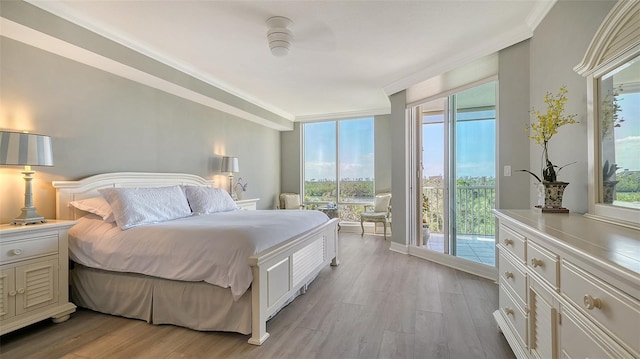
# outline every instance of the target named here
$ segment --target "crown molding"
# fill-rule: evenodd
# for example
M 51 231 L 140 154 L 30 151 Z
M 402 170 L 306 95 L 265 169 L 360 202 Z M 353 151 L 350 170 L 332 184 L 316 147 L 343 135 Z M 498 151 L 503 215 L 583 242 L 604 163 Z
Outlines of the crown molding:
M 441 61 L 431 64 L 424 64 L 424 69 L 401 79 L 384 87 L 384 91 L 389 96 L 435 76 L 442 74 L 465 65 L 485 56 L 495 53 L 503 49 L 530 38 L 533 36 L 533 29 L 529 28 L 526 24 L 522 24 L 517 28 L 510 32 L 504 33 L 492 40 L 480 43 L 476 46 L 460 52 L 456 55 L 451 57 L 444 57 Z
M 293 129 L 293 122 L 284 123 L 277 123 L 225 103 L 203 94 L 181 86 L 96 53 L 90 51 L 28 27 L 0 16 L 0 35 L 92 67 L 136 82 L 203 105 L 276 130 L 284 131 Z
M 51 1 L 23 0 L 24 1 L 49 13 L 61 18 L 119 44 L 181 72 L 198 79 L 225 92 L 264 109 L 288 120 L 293 121 L 294 116 L 286 111 L 270 104 L 264 102 L 238 89 L 196 69 L 188 64 L 162 54 L 148 47 L 136 42 L 130 40 L 127 35 L 99 21 L 89 21 L 80 14 L 61 2 Z
M 331 120 L 348 119 L 361 118 L 366 117 L 370 117 L 378 115 L 386 115 L 390 114 L 390 105 L 389 107 L 374 109 L 332 113 L 311 115 L 297 116 L 294 122 L 311 122 Z

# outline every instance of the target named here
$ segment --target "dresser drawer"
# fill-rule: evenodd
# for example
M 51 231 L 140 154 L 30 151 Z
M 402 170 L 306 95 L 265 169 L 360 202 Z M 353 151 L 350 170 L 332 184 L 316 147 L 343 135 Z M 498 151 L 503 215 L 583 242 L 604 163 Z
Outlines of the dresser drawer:
M 525 241 L 525 237 L 519 234 L 515 231 L 510 228 L 500 224 L 499 235 L 500 243 L 510 252 L 521 261 L 524 262 L 526 261 Z
M 499 303 L 500 307 L 499 309 L 502 315 L 513 329 L 515 330 L 519 340 L 523 343 L 525 347 L 528 347 L 527 324 L 527 317 L 523 310 L 516 303 L 509 293 L 509 290 L 499 290 Z
M 512 288 L 519 300 L 522 307 L 526 307 L 526 295 L 527 291 L 526 286 L 526 274 L 520 270 L 516 264 L 512 263 L 510 258 L 505 255 L 501 249 L 499 256 L 499 274 L 502 282 L 507 283 Z
M 44 236 L 7 242 L 0 244 L 0 264 L 10 263 L 11 262 L 28 259 L 34 257 L 52 254 L 56 254 L 58 251 L 58 235 L 47 235 L 49 236 Z
M 527 261 L 528 269 L 537 274 L 556 290 L 558 290 L 559 276 L 559 263 L 560 263 L 558 255 L 551 252 L 531 241 L 528 241 L 527 250 Z
M 569 262 L 563 261 L 561 269 L 562 293 L 567 299 L 584 313 L 619 338 L 636 352 L 640 352 L 640 304 L 638 300 L 630 297 Z

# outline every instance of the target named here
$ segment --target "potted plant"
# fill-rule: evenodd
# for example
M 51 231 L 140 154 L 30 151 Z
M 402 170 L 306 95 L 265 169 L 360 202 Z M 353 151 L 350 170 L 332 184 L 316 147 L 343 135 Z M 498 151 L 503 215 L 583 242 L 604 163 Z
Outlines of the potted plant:
M 603 101 L 601 108 L 601 141 L 604 146 L 604 142 L 611 143 L 614 141 L 614 129 L 620 127 L 625 120 L 618 115 L 621 109 L 619 102 L 619 94 L 622 92 L 623 86 L 622 84 L 617 88 L 610 90 Z M 615 200 L 616 194 L 615 186 L 618 182 L 613 178 L 616 172 L 620 167 L 615 163 L 610 165 L 607 159 L 603 165 L 602 174 L 602 187 L 603 203 L 610 204 Z
M 527 128 L 530 132 L 529 138 L 537 144 L 542 145 L 542 160 L 541 177 L 528 170 L 520 170 L 528 173 L 538 180 L 540 186 L 544 186 L 544 205 L 541 206 L 543 212 L 568 212 L 568 209 L 562 207 L 563 191 L 569 183 L 565 182 L 557 181 L 557 177 L 561 169 L 575 162 L 560 166 L 554 165 L 549 158 L 548 148 L 549 142 L 553 136 L 558 132 L 559 128 L 565 125 L 579 123 L 575 120 L 576 114 L 564 115 L 564 106 L 567 100 L 566 94 L 568 93 L 566 86 L 562 86 L 556 95 L 547 92 L 544 97 L 544 102 L 547 106 L 546 112 L 544 113 L 532 108 L 531 114 L 537 121 L 531 123 Z
M 608 160 L 606 160 L 603 169 L 603 202 L 609 204 L 613 203 L 615 196 L 615 187 L 618 181 L 612 179 L 615 174 L 620 167 L 616 164 L 612 164 L 610 165 Z
M 248 183 L 246 182 L 243 183 L 242 180 L 243 181 L 241 177 L 237 180 L 235 187 L 234 187 L 236 195 L 238 200 L 241 200 L 243 196 L 243 192 L 247 191 L 248 187 Z

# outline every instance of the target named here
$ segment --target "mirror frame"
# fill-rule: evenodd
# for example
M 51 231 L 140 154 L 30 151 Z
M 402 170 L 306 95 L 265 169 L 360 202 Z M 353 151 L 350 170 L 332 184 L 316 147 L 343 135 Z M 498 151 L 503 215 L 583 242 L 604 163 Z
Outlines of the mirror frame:
M 599 79 L 616 68 L 640 55 L 640 29 L 637 25 L 640 21 L 640 1 L 619 0 L 611 10 L 598 29 L 581 63 L 574 67 L 574 71 L 587 78 L 587 101 L 588 183 L 589 212 L 585 216 L 622 225 L 640 229 L 640 210 L 636 209 L 606 204 L 599 201 L 602 184 L 600 146 L 600 128 L 598 119 L 600 111 L 599 104 Z

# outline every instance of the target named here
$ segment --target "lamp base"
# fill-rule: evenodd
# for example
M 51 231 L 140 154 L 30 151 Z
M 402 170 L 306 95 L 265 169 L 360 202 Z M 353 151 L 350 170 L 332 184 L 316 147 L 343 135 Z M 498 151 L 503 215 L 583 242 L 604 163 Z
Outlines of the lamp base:
M 13 220 L 12 225 L 25 225 L 41 223 L 45 223 L 48 221 L 43 217 L 38 214 L 35 207 L 26 207 L 21 209 L 21 214 Z

